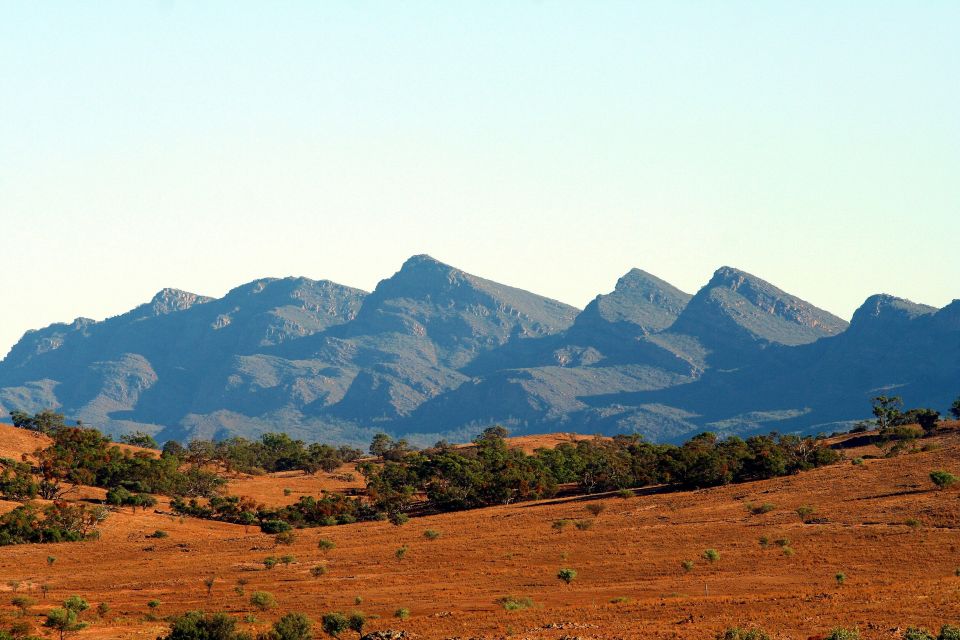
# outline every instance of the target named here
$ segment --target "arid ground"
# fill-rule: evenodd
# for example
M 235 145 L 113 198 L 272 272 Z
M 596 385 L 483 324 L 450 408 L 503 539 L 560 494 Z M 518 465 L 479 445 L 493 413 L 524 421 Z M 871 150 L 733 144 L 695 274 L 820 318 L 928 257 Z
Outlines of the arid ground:
M 278 548 L 257 528 L 170 516 L 166 499 L 148 511 L 115 510 L 103 526 L 100 541 L 0 547 L 0 610 L 6 623 L 20 618 L 10 602 L 15 590 L 39 600 L 26 615 L 40 634 L 43 611 L 77 593 L 92 603 L 80 638 L 155 638 L 166 630 L 165 616 L 197 608 L 238 615 L 244 629 L 261 630 L 285 611 L 300 611 L 317 620 L 325 612 L 361 610 L 370 615 L 369 629 L 401 629 L 422 638 L 710 638 L 728 626 L 761 626 L 777 638 L 806 639 L 838 626 L 858 627 L 863 638 L 896 638 L 907 625 L 934 627 L 960 620 L 960 492 L 935 490 L 928 476 L 934 468 L 960 473 L 960 423 L 943 435 L 923 442 L 936 445 L 933 450 L 840 464 L 784 478 L 696 491 L 640 490 L 635 497 L 600 496 L 557 499 L 410 519 L 403 527 L 381 522 L 299 530 L 294 544 Z M 301 495 L 362 485 L 362 478 L 348 466 L 332 474 L 285 473 L 232 479 L 228 491 L 272 504 L 294 501 Z M 0 455 L 10 457 L 34 450 L 43 441 L 29 433 L 0 427 Z M 271 591 L 279 604 L 273 611 L 259 612 L 248 601 L 254 590 Z M 509 612 L 495 602 L 507 595 L 531 598 L 533 607 Z M 295 562 L 265 569 L 264 557 L 294 555 Z M 577 570 L 569 587 L 555 577 L 562 567 Z M 880 454 L 876 448 L 846 449 L 847 458 Z M 768 513 L 750 514 L 746 503 L 774 505 Z M 816 510 L 805 524 L 795 511 L 806 504 Z M 97 498 L 104 492 L 86 488 L 75 496 Z M 321 537 L 337 545 L 327 552 L 317 548 Z M 720 552 L 715 563 L 703 558 L 707 548 Z M 409 620 L 393 617 L 400 607 L 410 609 Z M 101 601 L 110 605 L 102 618 L 94 610 Z M 585 508 L 592 503 L 604 506 L 596 517 Z M 317 564 L 327 567 L 325 576 L 310 575 Z M 146 538 L 157 529 L 169 533 L 167 538 Z M 429 528 L 442 534 L 432 541 L 423 535 Z M 559 530 L 551 525 L 562 518 L 571 524 Z M 216 578 L 209 598 L 204 580 Z M 395 556 L 399 547 L 408 548 L 402 560 Z M 2 512 L 18 504 L 1 502 Z

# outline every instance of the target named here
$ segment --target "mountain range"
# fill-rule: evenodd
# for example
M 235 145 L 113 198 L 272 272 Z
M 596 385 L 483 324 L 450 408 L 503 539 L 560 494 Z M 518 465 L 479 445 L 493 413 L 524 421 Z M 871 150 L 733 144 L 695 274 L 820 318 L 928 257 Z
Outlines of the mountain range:
M 422 255 L 413 257 L 370 293 L 328 281 L 303 278 L 259 279 L 216 299 L 168 288 L 129 312 L 100 322 L 84 318 L 27 332 L 0 364 L 0 411 L 56 409 L 115 435 L 134 430 L 151 432 L 158 440 L 260 435 L 277 429 L 310 441 L 363 443 L 380 430 L 425 445 L 441 438 L 459 441 L 496 422 L 519 434 L 564 430 L 592 433 L 639 433 L 654 441 L 678 441 L 705 430 L 742 435 L 773 430 L 806 433 L 836 430 L 866 416 L 872 396 L 882 393 L 902 395 L 909 406 L 946 407 L 960 391 L 960 300 L 938 309 L 887 295 L 870 296 L 847 322 L 743 271 L 724 266 L 693 296 L 638 268 L 622 276 L 611 293 L 599 295 L 582 310 L 542 296 L 483 279 Z

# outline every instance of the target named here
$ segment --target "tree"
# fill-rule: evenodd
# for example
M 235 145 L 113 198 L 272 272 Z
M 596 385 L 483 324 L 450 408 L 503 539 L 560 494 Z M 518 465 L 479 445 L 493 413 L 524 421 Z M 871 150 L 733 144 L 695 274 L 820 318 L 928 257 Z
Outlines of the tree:
M 119 442 L 125 444 L 150 449 L 160 449 L 159 445 L 151 435 L 142 431 L 136 431 L 121 435 Z
M 366 614 L 359 611 L 353 611 L 348 618 L 348 627 L 352 630 L 356 632 L 361 636 L 363 635 L 363 631 L 366 624 Z
M 369 448 L 369 452 L 373 455 L 379 457 L 383 457 L 386 452 L 388 451 L 392 443 L 392 438 L 388 435 L 384 433 L 378 433 L 373 436 Z
M 192 611 L 175 617 L 171 623 L 170 633 L 157 640 L 250 640 L 249 635 L 236 632 L 236 621 L 228 615 L 221 613 L 206 614 L 201 611 Z
M 887 396 L 881 395 L 873 398 L 872 412 L 876 419 L 877 425 L 881 430 L 889 428 L 901 414 L 901 410 L 903 406 L 903 402 L 901 396 Z
M 926 435 L 930 435 L 936 430 L 940 417 L 940 412 L 927 408 L 922 408 L 912 411 L 917 422 L 923 430 Z
M 960 420 L 960 395 L 954 401 L 951 406 L 949 410 L 950 414 L 952 415 L 955 420 Z
M 350 628 L 348 619 L 342 613 L 336 612 L 332 612 L 324 615 L 321 622 L 323 631 L 332 637 L 337 638 L 344 632 Z
M 63 640 L 68 634 L 77 632 L 88 625 L 84 622 L 79 621 L 77 611 L 68 607 L 51 609 L 47 614 L 44 626 L 52 629 L 58 633 L 60 640 Z
M 270 640 L 313 640 L 313 635 L 312 629 L 313 623 L 309 618 L 300 613 L 288 613 L 282 617 L 273 624 L 272 631 L 270 635 Z

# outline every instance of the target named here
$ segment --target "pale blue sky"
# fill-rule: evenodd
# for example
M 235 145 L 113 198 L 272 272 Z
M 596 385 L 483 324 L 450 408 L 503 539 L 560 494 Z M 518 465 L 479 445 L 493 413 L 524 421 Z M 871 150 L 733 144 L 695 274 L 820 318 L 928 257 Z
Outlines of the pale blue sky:
M 634 265 L 693 292 L 723 263 L 743 268 L 846 318 L 870 294 L 882 291 L 941 306 L 960 292 L 960 2 L 236 2 L 6 2 L 0 3 L 0 234 L 5 252 L 0 279 L 5 310 L 0 316 L 0 355 L 27 329 L 84 315 L 98 319 L 127 310 L 167 285 L 213 295 L 260 276 L 305 275 L 370 289 L 411 254 L 428 253 L 468 271 L 582 306 Z

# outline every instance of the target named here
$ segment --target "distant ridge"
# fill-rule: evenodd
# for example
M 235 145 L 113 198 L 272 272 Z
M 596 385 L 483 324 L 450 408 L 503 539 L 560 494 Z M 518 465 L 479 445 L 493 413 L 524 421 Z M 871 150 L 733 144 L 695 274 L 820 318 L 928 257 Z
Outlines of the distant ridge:
M 517 435 L 565 431 L 588 433 L 638 432 L 654 440 L 682 440 L 702 430 L 744 434 L 769 430 L 807 432 L 824 430 L 864 417 L 870 395 L 887 389 L 904 395 L 907 402 L 944 409 L 960 391 L 960 301 L 940 310 L 884 294 L 868 297 L 849 323 L 741 270 L 722 266 L 694 296 L 641 269 L 631 269 L 581 311 L 555 300 L 478 277 L 424 255 L 416 255 L 369 293 L 325 280 L 262 278 L 242 285 L 216 299 L 168 287 L 127 313 L 99 322 L 83 318 L 27 332 L 0 364 L 0 411 L 55 409 L 116 434 L 137 429 L 167 438 L 255 436 L 267 430 L 283 430 L 303 439 L 362 444 L 380 429 L 425 445 L 444 437 L 464 440 L 488 424 L 503 423 Z

